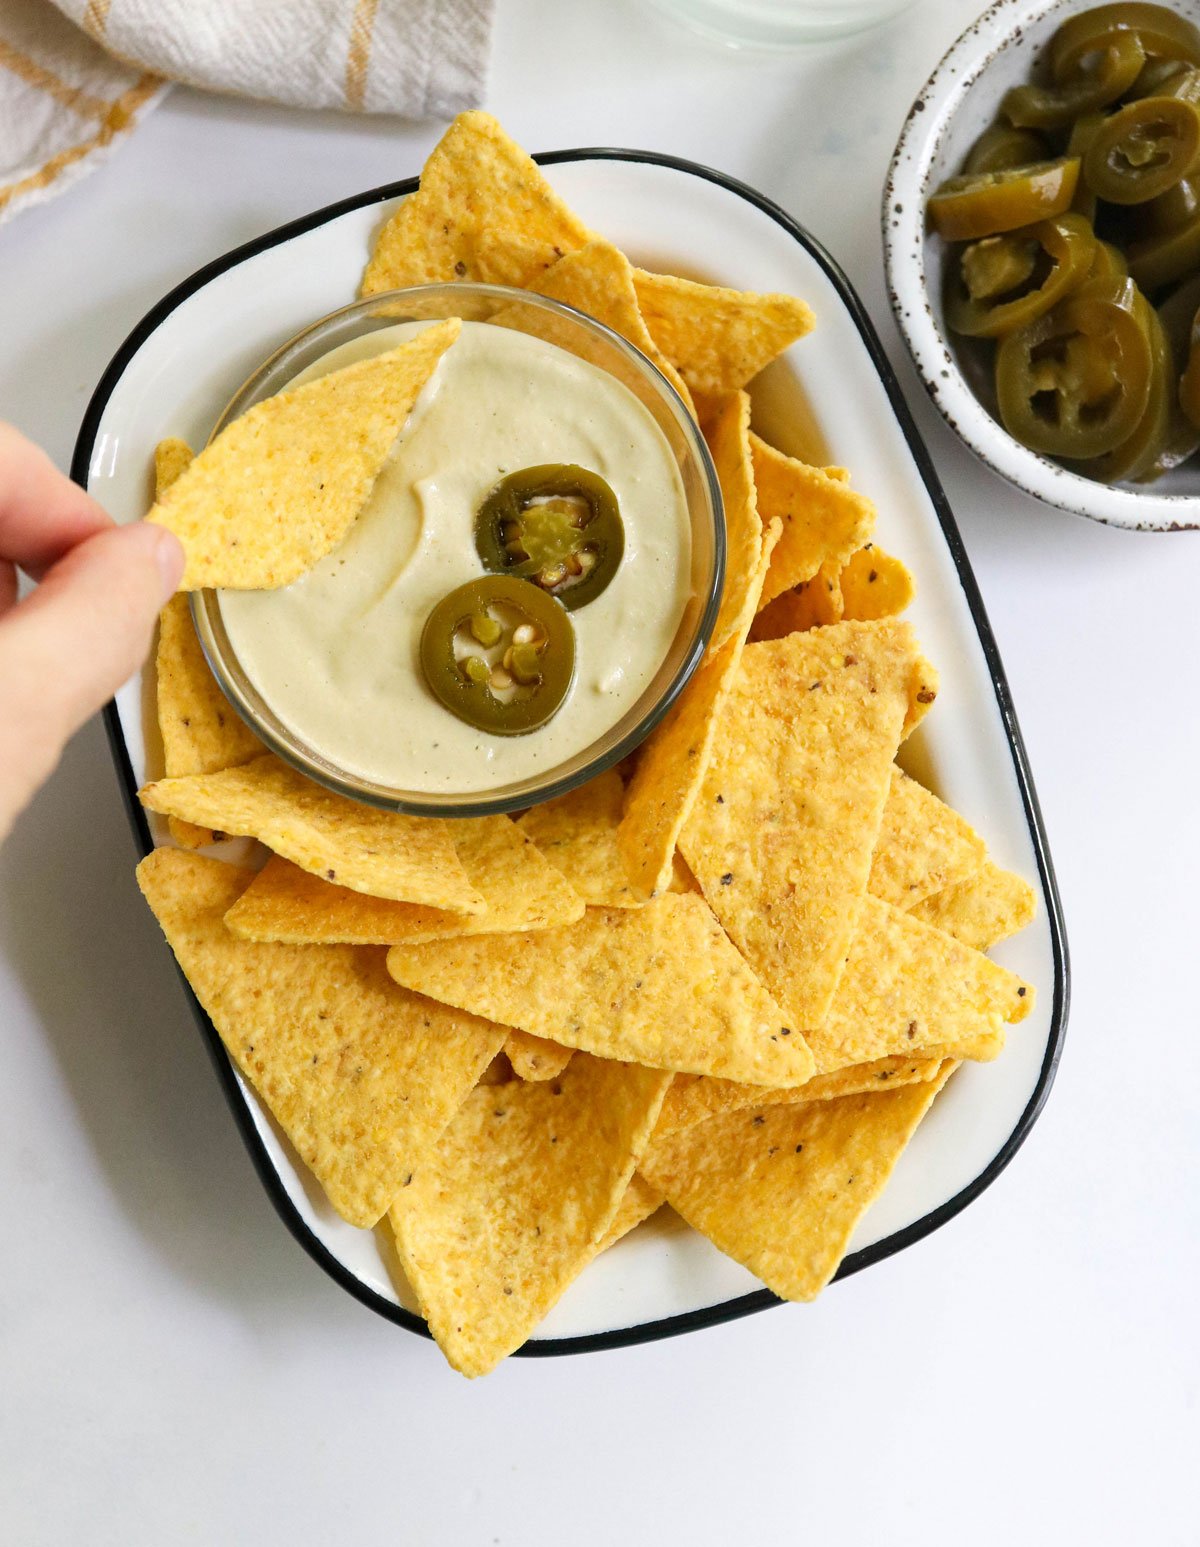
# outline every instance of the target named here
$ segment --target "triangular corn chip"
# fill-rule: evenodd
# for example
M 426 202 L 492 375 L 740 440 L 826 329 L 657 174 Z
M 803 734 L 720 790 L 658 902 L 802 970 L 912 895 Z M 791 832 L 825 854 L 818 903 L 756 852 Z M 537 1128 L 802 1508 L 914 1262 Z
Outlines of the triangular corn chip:
M 647 356 L 673 386 L 690 410 L 692 406 L 689 388 L 670 361 L 659 349 L 642 319 L 634 284 L 634 272 L 627 258 L 612 244 L 597 237 L 562 256 L 552 246 L 542 249 L 553 260 L 549 263 L 535 262 L 530 273 L 531 254 L 527 240 L 520 238 L 510 260 L 505 262 L 500 255 L 508 234 L 491 232 L 487 260 L 493 264 L 500 262 L 514 274 L 526 268 L 526 278 L 506 281 L 574 307 L 621 335 Z
M 450 1364 L 466 1376 L 485 1374 L 522 1344 L 589 1260 L 613 1222 L 656 1119 L 669 1077 L 652 1070 L 581 1056 L 557 1080 L 547 1084 L 516 1083 L 473 1091 L 439 1142 L 413 1169 L 412 1178 L 398 1193 L 389 1214 L 399 1258 L 434 1335 Z
M 843 597 L 844 615 L 847 619 L 869 620 L 899 615 L 910 605 L 916 593 L 915 582 L 911 573 L 903 563 L 872 543 L 867 543 L 850 557 L 841 572 L 839 583 Z
M 516 1077 L 521 1080 L 540 1081 L 557 1078 L 574 1056 L 574 1050 L 543 1038 L 533 1036 L 526 1032 L 514 1030 L 509 1033 L 504 1049 Z
M 484 912 L 485 900 L 471 884 L 458 858 L 447 822 L 384 811 L 331 793 L 269 754 L 240 766 L 212 774 L 154 781 L 138 792 L 145 807 L 238 836 L 254 837 L 304 870 L 369 896 L 386 897 L 464 913 Z
M 369 1228 L 382 1216 L 414 1163 L 446 1125 L 504 1042 L 505 1030 L 398 989 L 386 972 L 381 951 L 348 947 L 262 945 L 240 941 L 226 930 L 222 919 L 248 881 L 249 872 L 200 855 L 160 847 L 138 865 L 138 881 L 196 995 L 243 1074 L 253 1084 L 339 1212 L 352 1224 Z
M 157 443 L 154 454 L 155 498 L 160 498 L 187 468 L 194 459 L 194 452 L 187 442 L 177 437 L 168 437 Z
M 946 932 L 961 942 L 978 950 L 986 950 L 1027 926 L 1036 915 L 1036 893 L 1021 876 L 1001 868 L 988 859 L 977 872 L 918 903 L 911 911 L 912 917 Z
M 703 784 L 725 698 L 737 674 L 746 632 L 754 616 L 757 595 L 780 530 L 775 521 L 762 534 L 756 570 L 730 638 L 716 653 L 707 656 L 667 715 L 643 745 L 634 775 L 626 793 L 625 812 L 617 832 L 617 844 L 635 895 L 643 898 L 661 893 L 672 884 L 676 865 L 676 848 L 680 834 Z
M 811 308 L 795 297 L 779 294 L 757 294 L 636 270 L 634 278 L 640 309 L 650 333 L 690 386 L 706 392 L 732 392 L 745 386 L 757 373 L 815 325 Z
M 882 1191 L 905 1147 L 954 1067 L 950 1062 L 938 1078 L 899 1089 L 795 1106 L 781 1106 L 720 1116 L 653 1145 L 640 1163 L 644 1177 L 692 1225 L 728 1255 L 744 1265 L 782 1299 L 812 1301 L 835 1274 L 859 1220 Z
M 642 900 L 634 894 L 615 840 L 623 809 L 626 791 L 617 771 L 609 770 L 567 794 L 535 806 L 517 821 L 519 827 L 551 864 L 555 866 L 590 906 L 638 907 Z
M 539 1036 L 601 1056 L 686 1072 L 712 1073 L 774 1088 L 801 1083 L 813 1071 L 806 1047 L 723 933 L 700 896 L 665 894 L 638 911 L 590 909 L 577 924 L 535 933 L 394 947 L 388 954 L 388 968 L 397 980 L 416 991 Z
M 843 605 L 838 577 L 840 572 L 837 562 L 825 562 L 813 578 L 778 596 L 757 614 L 749 631 L 749 641 L 754 643 L 786 637 L 790 634 L 842 622 Z
M 911 1056 L 895 1056 L 844 1068 L 828 1074 L 817 1075 L 799 1086 L 772 1092 L 737 1082 L 700 1076 L 676 1075 L 665 1099 L 655 1132 L 655 1141 L 716 1116 L 739 1110 L 834 1099 L 875 1090 L 892 1089 L 935 1077 L 948 1055 L 942 1049 L 916 1049 Z
M 1033 1006 L 1033 990 L 1012 973 L 954 938 L 869 895 L 862 905 L 857 930 L 831 1008 L 819 1026 L 807 1028 L 818 1074 L 936 1044 L 952 1044 L 978 1034 L 995 1032 L 1026 1017 Z
M 764 524 L 758 513 L 749 444 L 750 401 L 748 395 L 742 392 L 731 395 L 705 434 L 721 487 L 726 535 L 726 569 L 719 613 L 709 645 L 710 659 L 731 638 L 746 631 L 741 626 L 752 593 L 755 598 L 754 611 L 761 595 L 758 573 Z
M 465 934 L 493 934 L 563 925 L 583 916 L 584 902 L 506 815 L 456 820 L 448 826 L 455 851 L 470 883 L 486 901 L 484 913 L 463 914 L 370 896 L 327 881 L 274 855 L 230 912 L 226 925 L 245 939 L 294 943 L 334 943 L 371 944 L 417 943 Z
M 161 612 L 156 660 L 157 710 L 167 778 L 208 773 L 238 765 L 264 753 L 264 746 L 228 702 L 207 664 L 193 625 L 187 595 L 177 594 Z M 213 830 L 169 817 L 171 835 L 184 847 L 195 848 L 214 841 Z
M 926 673 L 913 634 L 904 623 L 844 624 L 748 646 L 722 712 L 706 780 L 680 837 L 680 850 L 722 925 L 791 1019 L 799 1027 L 819 1026 L 829 1008 L 854 934 L 913 683 Z
M 531 158 L 509 138 L 494 118 L 477 110 L 457 115 L 425 164 L 417 193 L 407 196 L 380 231 L 362 283 L 363 296 L 402 287 L 477 277 L 473 269 L 474 238 L 485 231 L 513 231 L 533 242 L 557 246 L 565 252 L 586 242 L 591 234 L 556 194 Z
M 778 596 L 814 578 L 825 563 L 830 565 L 835 576 L 868 538 L 875 524 L 875 508 L 870 500 L 852 490 L 847 482 L 776 450 L 755 434 L 750 435 L 759 516 L 765 521 L 778 516 L 783 528 L 763 589 L 760 604 L 763 608 Z M 823 616 L 817 622 L 837 621 Z
M 870 871 L 869 890 L 875 897 L 904 909 L 980 870 L 987 854 L 984 842 L 958 813 L 898 768 L 894 768 Z
M 461 328 L 457 318 L 433 324 L 388 352 L 337 370 L 259 403 L 228 425 L 163 494 L 146 519 L 171 529 L 181 540 L 188 556 L 180 590 L 205 588 L 268 589 L 288 585 L 339 545 L 363 507 L 378 474 L 428 377 Z
M 595 1255 L 607 1250 L 657 1211 L 665 1201 L 638 1172 L 631 1179 L 611 1224 L 596 1246 Z

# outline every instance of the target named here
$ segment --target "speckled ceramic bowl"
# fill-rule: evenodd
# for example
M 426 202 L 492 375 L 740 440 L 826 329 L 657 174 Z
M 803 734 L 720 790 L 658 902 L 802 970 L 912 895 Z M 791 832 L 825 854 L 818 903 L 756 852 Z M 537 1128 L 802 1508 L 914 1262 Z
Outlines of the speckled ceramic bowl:
M 959 170 L 972 143 L 996 115 L 1003 93 L 1029 77 L 1055 30 L 1067 17 L 1092 8 L 1097 0 L 998 0 L 956 41 L 922 89 L 907 118 L 885 184 L 882 214 L 886 271 L 893 310 L 920 375 L 944 418 L 977 456 L 1012 484 L 1049 504 L 1071 512 L 1130 529 L 1164 531 L 1200 528 L 1200 466 L 1194 461 L 1150 485 L 1104 486 L 1025 448 L 1006 432 L 985 402 L 988 374 L 982 370 L 977 346 L 946 331 L 942 308 L 944 244 L 926 230 L 925 207 L 928 196 L 943 180 Z M 1172 9 L 1200 24 L 1200 0 L 1173 0 Z

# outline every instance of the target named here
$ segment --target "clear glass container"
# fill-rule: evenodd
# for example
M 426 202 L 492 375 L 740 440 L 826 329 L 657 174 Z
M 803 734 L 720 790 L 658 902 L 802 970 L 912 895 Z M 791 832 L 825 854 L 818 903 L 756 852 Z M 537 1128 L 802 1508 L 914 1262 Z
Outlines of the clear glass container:
M 708 36 L 732 46 L 753 47 L 783 51 L 859 33 L 893 18 L 914 5 L 917 0 L 650 0 L 656 8 Z
M 432 321 L 450 317 L 517 328 L 566 350 L 618 379 L 650 412 L 674 455 L 683 484 L 691 530 L 691 589 L 676 635 L 656 675 L 636 703 L 597 740 L 561 765 L 484 793 L 422 792 L 372 782 L 339 768 L 287 726 L 242 669 L 222 621 L 219 592 L 209 590 L 192 594 L 192 614 L 205 657 L 231 704 L 270 749 L 301 772 L 339 794 L 387 809 L 428 816 L 477 816 L 517 810 L 568 791 L 610 767 L 631 752 L 662 719 L 702 659 L 715 622 L 724 578 L 725 544 L 723 509 L 715 470 L 698 426 L 671 385 L 643 354 L 619 335 L 568 306 L 528 292 L 457 282 L 384 293 L 346 307 L 315 322 L 272 355 L 239 390 L 213 428 L 213 436 L 256 403 L 282 390 L 299 372 L 334 349 L 372 331 L 407 321 Z

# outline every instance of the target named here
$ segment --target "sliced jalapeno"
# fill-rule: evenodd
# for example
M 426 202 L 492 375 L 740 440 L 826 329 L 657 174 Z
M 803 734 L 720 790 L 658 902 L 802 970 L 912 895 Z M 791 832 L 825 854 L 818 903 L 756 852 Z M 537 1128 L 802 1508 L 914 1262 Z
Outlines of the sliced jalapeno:
M 1069 294 L 1058 307 L 1000 341 L 996 364 L 996 388 L 1001 419 L 1009 433 L 1030 449 L 1058 458 L 1087 460 L 1115 450 L 1135 432 L 1149 402 L 1153 359 L 1145 306 L 1131 281 L 1091 281 Z
M 1158 460 L 1165 452 L 1171 426 L 1171 410 L 1175 395 L 1175 378 L 1170 347 L 1164 330 L 1154 310 L 1139 293 L 1136 303 L 1150 342 L 1151 361 L 1148 393 L 1145 406 L 1131 434 L 1113 450 L 1098 459 L 1088 471 L 1103 482 L 1134 481 L 1152 477 Z
M 1078 159 L 1063 159 L 993 173 L 956 177 L 945 182 L 929 200 L 929 213 L 939 234 L 949 241 L 970 240 L 1015 229 L 1064 212 L 1072 202 L 1081 168 Z
M 588 604 L 606 590 L 623 558 L 624 530 L 616 496 L 606 481 L 596 473 L 574 464 L 546 464 L 522 469 L 507 476 L 487 494 L 477 514 L 475 526 L 476 549 L 486 570 L 528 580 L 559 600 L 570 612 Z
M 1103 113 L 1092 113 L 1080 117 L 1072 126 L 1067 144 L 1066 155 L 1082 160 L 1098 130 L 1105 120 Z M 1094 224 L 1097 216 L 1098 198 L 1082 175 L 1077 183 L 1070 208 Z
M 1190 449 L 1176 459 L 1175 465 L 1193 452 L 1200 443 L 1200 274 L 1175 290 L 1159 309 L 1159 317 L 1171 346 L 1174 365 L 1181 373 L 1178 386 L 1178 400 L 1181 414 L 1195 433 Z
M 1116 37 L 1124 33 L 1135 33 L 1146 55 L 1154 59 L 1180 60 L 1200 65 L 1200 31 L 1168 7 L 1126 1 L 1093 8 L 1070 18 L 1058 28 L 1051 43 L 1051 69 L 1055 81 L 1061 83 L 1075 74 L 1086 58 L 1111 46 Z
M 1195 217 L 1175 229 L 1148 238 L 1131 246 L 1128 250 L 1129 273 L 1144 292 L 1151 293 L 1200 269 L 1200 212 Z
M 1181 180 L 1171 188 L 1148 203 L 1140 213 L 1146 230 L 1152 235 L 1161 235 L 1176 231 L 1191 222 L 1200 212 L 1200 186 L 1193 176 Z
M 1007 123 L 996 123 L 987 128 L 972 147 L 963 168 L 964 174 L 983 174 L 1009 170 L 1045 161 L 1049 155 L 1049 148 L 1045 140 L 1033 131 L 1015 127 Z
M 1056 86 L 1024 85 L 1011 88 L 1001 100 L 1001 112 L 1015 127 L 1038 129 L 1065 128 L 1080 116 L 1097 111 L 1116 101 L 1134 85 L 1146 62 L 1146 55 L 1137 32 L 1116 32 L 1104 47 L 1082 57 L 1075 71 Z
M 420 647 L 422 669 L 431 691 L 456 717 L 482 730 L 502 735 L 520 735 L 546 724 L 562 706 L 574 679 L 575 637 L 572 622 L 558 601 L 524 579 L 495 574 L 459 586 L 434 607 L 424 626 Z
M 1109 242 L 1097 239 L 1093 249 L 1091 265 L 1087 280 L 1113 280 L 1128 278 L 1128 268 L 1124 256 L 1116 246 Z
M 1154 97 L 1131 102 L 1103 122 L 1091 140 L 1083 160 L 1084 175 L 1088 185 L 1099 198 L 1120 205 L 1139 204 L 1158 197 L 1194 169 L 1200 157 L 1200 108 L 1180 98 Z
M 1067 292 L 1085 280 L 1092 262 L 1096 238 L 1084 217 L 1070 212 L 1019 231 L 982 239 L 962 249 L 957 279 L 952 277 L 947 298 L 947 322 L 956 332 L 975 337 L 996 337 L 1026 325 L 1052 308 Z

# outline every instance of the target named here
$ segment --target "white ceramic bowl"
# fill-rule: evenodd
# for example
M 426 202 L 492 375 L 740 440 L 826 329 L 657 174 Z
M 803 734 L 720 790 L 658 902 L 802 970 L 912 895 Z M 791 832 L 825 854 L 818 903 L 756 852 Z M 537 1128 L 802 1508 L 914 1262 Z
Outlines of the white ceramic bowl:
M 910 110 L 885 182 L 882 214 L 885 260 L 892 308 L 921 378 L 943 417 L 978 457 L 1018 488 L 1060 509 L 1130 529 L 1163 531 L 1200 528 L 1200 466 L 1188 464 L 1150 485 L 1106 486 L 1072 471 L 1020 445 L 989 412 L 966 380 L 971 358 L 945 326 L 942 303 L 944 243 L 926 229 L 925 208 L 928 197 L 945 178 L 958 172 L 972 143 L 995 117 L 1005 90 L 1028 79 L 1054 32 L 1067 17 L 1094 8 L 1097 0 L 998 0 L 957 40 L 934 71 Z M 1200 24 L 1200 0 L 1174 0 L 1170 8 Z

